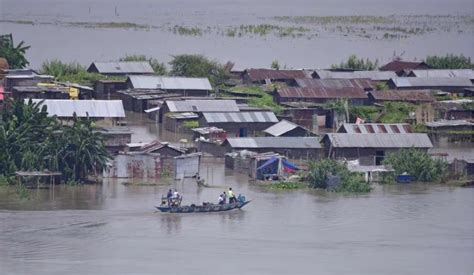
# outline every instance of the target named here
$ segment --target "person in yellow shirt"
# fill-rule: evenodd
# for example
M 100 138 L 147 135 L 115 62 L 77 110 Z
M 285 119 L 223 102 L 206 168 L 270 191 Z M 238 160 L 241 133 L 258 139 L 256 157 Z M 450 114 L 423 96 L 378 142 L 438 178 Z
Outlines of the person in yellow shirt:
M 229 203 L 233 203 L 236 202 L 235 194 L 233 193 L 232 188 L 229 188 L 228 194 L 229 202 Z

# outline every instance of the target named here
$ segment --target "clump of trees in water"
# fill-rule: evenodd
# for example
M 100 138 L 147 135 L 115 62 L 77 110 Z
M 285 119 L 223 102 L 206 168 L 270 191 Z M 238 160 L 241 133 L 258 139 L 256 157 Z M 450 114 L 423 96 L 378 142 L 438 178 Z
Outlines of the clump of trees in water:
M 446 178 L 448 165 L 446 161 L 439 159 L 433 159 L 427 152 L 413 148 L 408 149 L 404 149 L 392 154 L 388 155 L 384 161 L 384 164 L 391 165 L 395 171 L 396 174 L 401 174 L 406 173 L 410 175 L 414 181 L 427 182 L 440 182 Z
M 190 54 L 183 54 L 181 55 L 175 55 L 169 63 L 171 65 L 171 69 L 169 74 L 173 76 L 196 77 L 208 77 L 210 82 L 215 86 L 219 86 L 224 84 L 229 78 L 229 75 L 227 71 L 226 66 L 214 60 L 211 60 L 202 55 Z
M 470 57 L 466 57 L 462 54 L 458 55 L 450 54 L 445 55 L 447 56 L 427 56 L 425 62 L 426 63 L 430 66 L 435 69 L 474 69 L 474 65 L 471 61 Z
M 80 119 L 75 117 L 71 125 L 63 125 L 54 117 L 48 117 L 46 106 L 40 106 L 41 102 L 36 103 L 20 101 L 9 101 L 5 103 L 0 115 L 0 176 L 9 177 L 13 176 L 16 171 L 41 171 L 45 170 L 61 172 L 63 181 L 84 182 L 88 176 L 105 168 L 110 157 L 105 147 L 102 135 L 98 133 L 92 120 L 88 119 Z
M 166 75 L 167 73 L 167 69 L 165 64 L 161 62 L 159 62 L 156 58 L 148 57 L 144 55 L 126 55 L 126 56 L 119 59 L 119 61 L 138 61 L 136 62 L 143 61 L 148 61 L 153 69 L 155 74 L 158 75 Z
M 339 192 L 364 193 L 370 192 L 371 188 L 369 184 L 365 182 L 362 176 L 358 173 L 349 171 L 346 165 L 337 161 L 329 159 L 325 159 L 317 162 L 310 162 L 308 172 L 306 178 L 310 186 L 314 188 L 320 188 L 327 189 L 327 181 L 329 176 L 339 176 L 341 181 L 340 185 L 333 190 Z
M 339 64 L 335 64 L 330 67 L 333 69 L 340 69 L 345 70 L 343 69 L 354 70 L 376 70 L 378 67 L 378 60 L 372 61 L 367 58 L 368 59 L 360 58 L 359 58 L 355 55 L 351 55 L 348 59 L 348 60 Z

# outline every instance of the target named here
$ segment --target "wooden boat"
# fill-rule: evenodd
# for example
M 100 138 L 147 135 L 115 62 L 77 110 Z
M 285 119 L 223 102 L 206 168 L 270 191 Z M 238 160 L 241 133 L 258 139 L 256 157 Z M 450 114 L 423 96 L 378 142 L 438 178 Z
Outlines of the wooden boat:
M 159 206 L 155 207 L 162 212 L 175 213 L 188 213 L 211 212 L 220 212 L 227 211 L 235 209 L 239 209 L 243 207 L 251 201 L 249 200 L 247 201 L 243 195 L 238 195 L 237 202 L 222 204 L 203 203 L 202 205 L 194 205 L 194 204 L 182 206 L 180 205 L 169 206 L 163 203 Z

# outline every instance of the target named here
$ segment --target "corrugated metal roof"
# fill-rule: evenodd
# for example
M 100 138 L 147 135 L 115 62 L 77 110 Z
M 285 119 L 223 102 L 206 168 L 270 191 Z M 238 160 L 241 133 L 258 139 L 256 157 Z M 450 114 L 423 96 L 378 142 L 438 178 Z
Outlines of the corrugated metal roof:
M 374 89 L 375 87 L 370 79 L 312 79 L 306 78 L 304 79 L 296 79 L 296 82 L 299 87 L 318 88 L 324 87 L 325 88 L 332 88 L 334 89 L 348 87 L 360 88 L 369 90 L 370 89 Z
M 205 120 L 209 123 L 270 123 L 274 122 L 275 123 L 279 121 L 273 112 L 221 112 L 223 113 L 216 112 L 211 113 L 203 113 Z
M 41 104 L 47 106 L 47 109 L 49 116 L 66 117 L 72 117 L 75 112 L 78 117 L 105 118 L 121 118 L 125 117 L 125 114 L 122 102 L 121 100 L 51 100 L 47 99 Z M 33 99 L 33 102 L 38 102 L 43 101 L 40 99 Z M 29 99 L 25 99 L 25 103 L 26 101 Z
M 431 128 L 444 127 L 466 126 L 470 126 L 473 127 L 474 125 L 474 123 L 471 122 L 466 120 L 440 120 L 438 121 L 428 122 L 427 121 L 426 126 Z
M 342 72 L 338 71 L 320 70 L 315 70 L 315 72 L 320 79 L 326 79 L 330 78 L 335 79 L 358 79 L 362 78 L 374 80 L 388 80 L 397 77 L 397 73 L 390 71 L 364 71 Z
M 348 87 L 335 89 L 331 88 L 299 88 L 292 87 L 288 88 L 283 88 L 276 91 L 280 97 L 295 98 L 321 98 L 326 99 L 349 98 L 353 98 L 366 99 L 367 97 L 366 92 L 362 88 L 358 88 Z
M 315 137 L 247 137 L 245 138 L 229 138 L 225 141 L 228 142 L 232 148 L 236 149 L 267 148 L 269 149 L 274 148 L 278 148 L 309 149 L 322 148 L 319 142 L 319 138 Z
M 387 134 L 383 133 L 369 134 L 360 134 L 338 133 L 328 133 L 323 139 L 329 138 L 333 148 L 412 148 L 410 147 L 419 148 L 431 148 L 433 146 L 427 134 L 421 133 L 399 134 Z
M 283 80 L 301 78 L 305 78 L 307 77 L 304 71 L 302 70 L 284 70 L 264 69 L 248 69 L 244 71 L 248 74 L 249 79 L 252 81 L 262 81 L 267 79 L 274 80 Z
M 411 71 L 409 75 L 412 75 L 416 77 L 422 77 L 427 78 L 429 77 L 434 78 L 455 77 L 474 79 L 474 70 L 470 69 L 439 69 L 419 70 L 415 70 L 417 69 Z
M 397 60 L 395 60 L 390 62 L 379 68 L 380 71 L 390 71 L 399 72 L 401 71 L 414 69 L 421 68 L 428 68 L 429 66 L 424 62 L 413 62 Z
M 370 91 L 369 94 L 372 95 L 375 100 L 388 101 L 399 101 L 420 102 L 433 102 L 436 100 L 432 94 L 432 92 L 428 90 L 420 91 L 422 90 L 388 90 L 386 91 Z
M 212 87 L 208 79 L 209 78 L 198 78 L 176 77 L 148 76 L 136 75 L 138 76 L 129 76 L 129 79 L 132 84 L 134 88 L 143 89 L 153 89 L 176 90 L 212 90 Z
M 164 103 L 168 106 L 170 112 L 222 112 L 226 111 L 231 112 L 238 112 L 239 108 L 235 100 L 222 100 L 209 99 L 205 100 L 186 100 L 176 101 L 168 100 Z
M 122 62 L 93 62 L 88 69 L 89 70 L 94 64 L 97 69 L 99 73 L 118 73 L 122 74 L 133 73 L 154 73 L 153 69 L 148 61 L 138 61 L 140 62 L 132 61 L 126 61 Z
M 471 87 L 472 84 L 469 78 L 449 77 L 438 78 L 430 77 L 398 77 L 390 79 L 397 88 L 409 87 Z
M 411 128 L 409 124 L 401 123 L 388 124 L 374 123 L 355 124 L 351 123 L 345 123 L 340 126 L 337 132 L 341 133 L 358 134 L 370 134 L 379 133 L 400 134 L 404 134 L 412 132 Z
M 298 127 L 300 125 L 298 125 L 286 120 L 283 120 L 275 124 L 264 130 L 264 132 L 269 134 L 273 136 L 280 136 L 285 133 L 290 131 Z

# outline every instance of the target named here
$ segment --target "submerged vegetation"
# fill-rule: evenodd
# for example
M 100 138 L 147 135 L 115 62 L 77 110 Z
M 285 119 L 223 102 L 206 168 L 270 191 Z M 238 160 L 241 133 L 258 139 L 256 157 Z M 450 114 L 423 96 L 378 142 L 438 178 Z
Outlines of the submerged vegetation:
M 330 67 L 333 69 L 339 69 L 360 70 L 369 70 L 369 71 L 377 69 L 378 65 L 378 60 L 375 60 L 375 62 L 370 61 L 367 57 L 367 59 L 359 58 L 355 55 L 351 55 L 346 62 L 342 62 L 338 65 L 335 64 Z
M 391 165 L 397 174 L 407 173 L 412 177 L 414 181 L 427 182 L 439 182 L 446 178 L 448 164 L 446 161 L 439 159 L 434 159 L 426 152 L 413 148 L 401 150 L 395 153 L 389 154 L 384 161 L 384 164 Z
M 338 192 L 365 193 L 370 192 L 371 188 L 369 184 L 366 183 L 361 175 L 357 173 L 349 171 L 345 164 L 336 161 L 334 160 L 327 159 L 316 162 L 309 162 L 309 171 L 307 175 L 307 180 L 312 188 L 320 188 L 324 189 L 328 188 L 327 181 L 329 176 L 338 176 L 340 179 L 340 185 L 331 190 Z
M 225 68 L 225 66 L 214 60 L 211 60 L 206 57 L 202 55 L 183 54 L 181 55 L 175 55 L 169 63 L 171 66 L 170 75 L 173 76 L 196 77 L 208 77 L 210 82 L 214 86 L 218 86 L 223 85 L 225 81 L 229 79 L 229 75 Z
M 309 16 L 280 16 L 260 18 L 260 22 L 253 24 L 245 24 L 225 26 L 216 25 L 206 26 L 196 25 L 192 26 L 175 23 L 164 23 L 160 25 L 150 25 L 131 22 L 81 22 L 59 21 L 39 21 L 17 20 L 13 18 L 5 18 L 0 21 L 5 23 L 31 25 L 54 25 L 66 27 L 92 28 L 99 29 L 117 29 L 142 31 L 155 30 L 167 31 L 177 35 L 188 36 L 219 35 L 229 37 L 253 37 L 264 38 L 270 36 L 281 38 L 300 38 L 313 39 L 320 36 L 337 34 L 365 39 L 386 40 L 401 39 L 438 32 L 453 33 L 472 33 L 474 25 L 474 16 L 470 15 L 401 15 L 379 16 L 364 15 L 354 16 Z
M 159 62 L 156 58 L 148 57 L 144 55 L 138 55 L 134 54 L 136 55 L 127 55 L 119 59 L 119 61 L 148 61 L 156 74 L 159 75 L 164 75 L 167 73 L 167 69 L 165 64 L 161 62 Z
M 104 79 L 108 78 L 106 76 L 96 73 L 91 73 L 87 72 L 85 67 L 76 62 L 66 63 L 56 59 L 51 60 L 43 63 L 42 64 L 39 71 L 43 74 L 51 75 L 60 81 L 76 83 L 87 85 L 92 85 L 95 81 Z
M 471 58 L 465 56 L 461 54 L 461 55 L 448 54 L 445 56 L 427 56 L 425 60 L 426 63 L 430 66 L 435 69 L 474 69 L 474 65 L 471 61 Z

